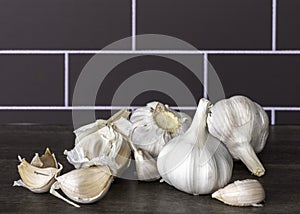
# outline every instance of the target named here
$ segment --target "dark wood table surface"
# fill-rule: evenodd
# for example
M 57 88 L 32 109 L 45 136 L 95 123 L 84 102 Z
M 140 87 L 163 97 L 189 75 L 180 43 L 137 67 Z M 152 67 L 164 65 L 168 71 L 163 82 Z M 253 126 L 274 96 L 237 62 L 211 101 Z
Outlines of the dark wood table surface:
M 263 163 L 266 169 L 266 173 L 263 177 L 258 179 L 264 186 L 266 193 L 266 200 L 263 208 L 251 207 L 242 208 L 238 207 L 231 207 L 211 198 L 210 195 L 200 196 L 192 196 L 179 191 L 165 183 L 153 182 L 148 183 L 116 178 L 106 196 L 98 202 L 90 205 L 82 205 L 81 208 L 76 208 L 62 201 L 47 193 L 43 194 L 36 194 L 20 187 L 12 187 L 13 181 L 19 179 L 17 168 L 18 162 L 17 157 L 18 153 L 29 161 L 35 152 L 43 153 L 46 147 L 50 147 L 55 154 L 57 158 L 64 166 L 63 173 L 69 171 L 73 168 L 67 161 L 63 154 L 64 149 L 72 149 L 74 142 L 74 138 L 71 126 L 19 125 L 7 125 L 5 126 L 0 126 L 1 154 L 0 158 L 1 166 L 1 175 L 0 182 L 1 186 L 0 197 L 0 213 L 7 213 L 117 213 L 239 213 L 243 212 L 248 213 L 300 213 L 300 126 L 274 126 L 270 128 L 270 135 L 266 147 L 259 156 Z M 251 178 L 256 180 L 256 177 L 251 175 L 244 165 L 239 162 L 235 162 L 232 180 Z

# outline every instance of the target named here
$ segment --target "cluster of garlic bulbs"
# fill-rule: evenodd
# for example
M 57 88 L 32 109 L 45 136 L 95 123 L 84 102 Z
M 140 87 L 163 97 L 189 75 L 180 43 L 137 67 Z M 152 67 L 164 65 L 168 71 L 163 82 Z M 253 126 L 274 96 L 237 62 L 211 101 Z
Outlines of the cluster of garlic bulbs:
M 241 160 L 254 175 L 262 176 L 265 170 L 256 154 L 262 150 L 265 145 L 268 134 L 269 121 L 265 112 L 258 104 L 243 96 L 236 96 L 229 99 L 222 100 L 213 105 L 207 99 L 201 98 L 193 120 L 186 114 L 172 110 L 169 106 L 158 102 L 152 102 L 143 107 L 137 108 L 129 118 L 130 112 L 122 109 L 107 120 L 100 119 L 90 124 L 83 126 L 73 132 L 76 136 L 74 148 L 69 151 L 65 150 L 64 154 L 69 162 L 74 165 L 75 169 L 59 177 L 62 167 L 56 160 L 54 155 L 47 149 L 44 155 L 40 157 L 36 154 L 30 163 L 20 158 L 21 163 L 18 168 L 21 179 L 15 182 L 14 186 L 23 186 L 34 192 L 48 192 L 61 199 L 79 208 L 75 202 L 83 204 L 92 203 L 103 198 L 109 189 L 114 177 L 122 174 L 130 164 L 131 149 L 133 151 L 135 162 L 137 179 L 143 181 L 153 181 L 162 177 L 163 181 L 184 192 L 195 195 L 213 193 L 212 197 L 230 205 L 239 206 L 258 206 L 265 196 L 264 190 L 259 182 L 254 180 L 237 181 L 225 187 L 231 179 L 233 164 L 232 158 Z M 56 192 L 59 188 L 69 199 Z

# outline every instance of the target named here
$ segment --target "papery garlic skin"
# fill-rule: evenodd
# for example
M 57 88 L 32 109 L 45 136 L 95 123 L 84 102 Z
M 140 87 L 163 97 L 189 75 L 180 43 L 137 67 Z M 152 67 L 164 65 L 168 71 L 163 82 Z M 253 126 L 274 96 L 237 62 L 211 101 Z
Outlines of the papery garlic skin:
M 79 141 L 71 151 L 65 151 L 64 154 L 67 155 L 67 160 L 77 168 L 86 168 L 95 165 L 105 165 L 109 166 L 114 176 L 116 176 L 123 172 L 127 168 L 129 164 L 131 151 L 129 146 L 128 146 L 125 138 L 120 134 L 111 126 L 105 126 L 93 133 L 86 136 Z
M 131 114 L 130 120 L 135 128 L 132 136 L 132 140 L 135 145 L 139 148 L 150 153 L 153 157 L 157 157 L 159 153 L 168 141 L 175 137 L 184 133 L 189 127 L 191 123 L 191 118 L 187 114 L 180 112 L 174 111 L 167 106 L 159 102 L 152 102 L 147 104 L 147 106 L 138 108 Z
M 110 171 L 110 169 L 106 166 L 93 166 L 95 167 L 85 168 L 73 170 L 63 175 L 56 178 L 57 182 L 55 182 L 51 188 L 50 193 L 63 200 L 77 207 L 79 207 L 77 204 L 73 203 L 59 194 L 56 190 L 61 189 L 67 197 L 76 202 L 86 204 L 95 202 L 103 198 L 109 189 L 111 184 L 113 180 L 113 176 Z
M 242 161 L 254 175 L 261 176 L 265 173 L 265 169 L 254 152 L 260 152 L 264 147 L 268 136 L 269 130 L 268 132 L 269 122 L 268 117 L 266 113 L 258 104 L 243 96 L 235 96 L 228 99 L 225 99 L 218 102 L 210 108 L 210 113 L 207 119 L 208 129 L 211 134 L 216 137 L 224 143 L 233 157 L 234 158 Z
M 226 204 L 234 206 L 252 206 L 259 207 L 263 205 L 259 204 L 261 202 L 265 199 L 265 192 L 261 184 L 256 180 L 250 179 L 240 181 L 238 180 L 233 183 L 230 184 L 223 188 L 218 190 L 212 194 L 212 198 L 215 198 L 221 201 Z
M 47 192 L 49 191 L 51 186 L 55 181 L 55 176 L 59 175 L 62 169 L 62 165 L 58 163 L 59 168 L 49 167 L 44 168 L 38 167 L 35 166 L 29 163 L 23 158 L 19 157 L 21 161 L 21 162 L 18 166 L 18 171 L 21 178 L 20 180 L 14 182 L 13 186 L 21 186 L 26 188 L 35 193 L 42 193 Z
M 191 126 L 184 134 L 174 138 L 163 148 L 158 157 L 157 164 L 158 170 L 164 181 L 178 189 L 187 193 L 196 195 L 203 194 L 207 194 L 227 184 L 231 178 L 233 163 L 231 156 L 224 145 L 220 141 L 209 134 L 206 128 L 206 119 L 210 102 L 203 98 L 200 101 Z

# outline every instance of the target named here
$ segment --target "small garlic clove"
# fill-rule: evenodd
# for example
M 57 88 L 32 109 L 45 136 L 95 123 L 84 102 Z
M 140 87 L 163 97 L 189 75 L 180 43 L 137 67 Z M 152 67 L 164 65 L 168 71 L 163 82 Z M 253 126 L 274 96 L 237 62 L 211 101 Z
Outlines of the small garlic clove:
M 20 180 L 14 182 L 13 186 L 21 186 L 26 188 L 33 192 L 37 193 L 41 193 L 48 192 L 51 186 L 55 181 L 55 176 L 57 176 L 63 168 L 61 164 L 59 164 L 59 168 L 50 167 L 44 168 L 40 168 L 30 164 L 23 158 L 18 166 L 18 171 L 21 178 Z
M 128 144 L 132 149 L 134 153 L 135 161 L 137 176 L 138 180 L 143 181 L 152 181 L 156 180 L 160 178 L 157 168 L 156 160 L 152 157 L 150 153 L 140 148 L 138 148 L 132 143 L 131 139 L 131 135 L 134 130 L 133 126 L 131 122 L 124 118 L 120 118 L 119 120 L 115 121 L 113 125 L 114 127 L 120 134 L 127 139 Z
M 104 197 L 107 192 L 108 191 L 113 180 L 113 177 L 109 167 L 105 166 L 93 166 L 95 167 L 76 169 L 71 171 L 63 175 L 56 178 L 57 182 L 53 184 L 50 190 L 50 193 L 59 198 L 77 207 L 79 207 L 78 205 L 70 201 L 59 194 L 56 190 L 61 189 L 65 195 L 75 202 L 86 204 L 95 202 L 99 200 Z
M 153 181 L 157 180 L 161 177 L 157 169 L 157 167 L 156 160 L 146 151 L 141 150 L 143 149 L 136 149 L 138 150 L 134 150 L 134 155 L 135 159 L 136 169 L 138 180 L 143 181 Z
M 261 184 L 256 180 L 250 179 L 240 181 L 238 180 L 218 190 L 212 194 L 212 198 L 214 198 L 219 200 L 226 204 L 234 206 L 253 206 L 258 207 L 263 205 L 259 204 L 261 202 L 265 199 L 265 193 L 263 188 Z
M 54 154 L 51 154 L 51 152 L 49 148 L 46 148 L 45 152 L 41 157 L 37 154 L 39 153 L 35 153 L 35 155 L 31 161 L 30 164 L 37 167 L 43 168 L 52 167 L 57 168 L 57 162 Z

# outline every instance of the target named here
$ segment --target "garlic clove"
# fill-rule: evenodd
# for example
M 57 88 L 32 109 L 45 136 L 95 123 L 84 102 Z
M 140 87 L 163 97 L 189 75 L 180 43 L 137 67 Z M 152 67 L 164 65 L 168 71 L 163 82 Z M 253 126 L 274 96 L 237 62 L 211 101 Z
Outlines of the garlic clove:
M 53 167 L 57 168 L 57 161 L 53 152 L 51 155 L 51 152 L 49 148 L 46 148 L 45 152 L 41 157 L 37 154 L 39 153 L 35 153 L 35 155 L 30 163 L 31 165 L 42 168 Z
M 265 198 L 265 193 L 263 188 L 261 184 L 256 180 L 250 179 L 240 181 L 238 180 L 233 183 L 230 184 L 225 187 L 218 190 L 212 194 L 212 198 L 218 199 L 219 200 L 226 204 L 234 206 L 262 206 L 262 205 L 258 203 L 262 202 Z
M 157 167 L 156 160 L 146 151 L 141 150 L 143 149 L 138 149 L 134 151 L 134 155 L 135 159 L 136 169 L 138 180 L 143 181 L 154 181 L 159 179 L 160 177 L 160 175 L 157 169 Z
M 57 176 L 63 168 L 61 164 L 58 164 L 60 168 L 49 167 L 45 168 L 41 168 L 34 166 L 29 163 L 23 158 L 18 166 L 18 171 L 21 178 L 20 180 L 14 182 L 13 186 L 21 186 L 26 188 L 33 192 L 37 193 L 41 193 L 48 192 L 51 186 L 54 182 L 55 180 L 55 176 Z
M 156 160 L 146 151 L 140 148 L 138 148 L 132 143 L 131 139 L 131 135 L 134 130 L 133 125 L 131 122 L 124 118 L 120 118 L 119 120 L 115 121 L 113 125 L 117 131 L 123 135 L 127 140 L 128 144 L 132 149 L 134 153 L 136 170 L 138 180 L 143 181 L 152 181 L 156 180 L 160 178 L 157 168 Z
M 50 190 L 50 193 L 59 198 L 64 200 L 69 203 L 77 207 L 79 207 L 78 205 L 70 201 L 59 194 L 56 190 L 61 189 L 64 194 L 73 201 L 84 204 L 92 203 L 97 201 L 104 197 L 107 192 L 108 191 L 113 180 L 113 176 L 108 166 L 95 166 L 88 168 L 76 169 L 69 172 L 56 178 L 57 182 L 53 184 Z

